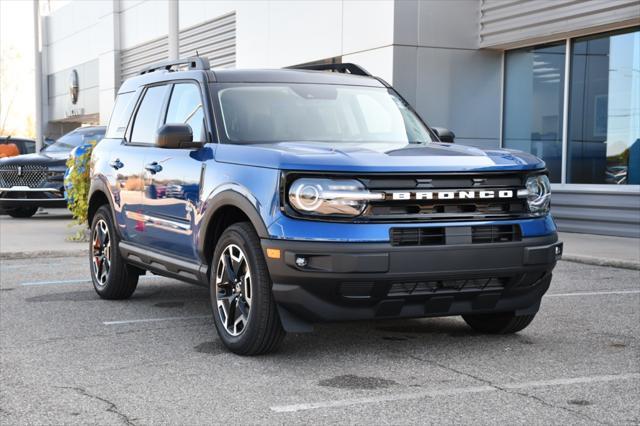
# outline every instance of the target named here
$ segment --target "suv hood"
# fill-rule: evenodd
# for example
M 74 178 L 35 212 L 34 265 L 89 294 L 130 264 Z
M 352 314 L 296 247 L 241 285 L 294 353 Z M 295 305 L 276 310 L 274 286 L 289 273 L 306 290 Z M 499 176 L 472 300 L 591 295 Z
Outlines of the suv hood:
M 545 168 L 545 163 L 533 155 L 518 151 L 502 149 L 484 150 L 474 147 L 444 143 L 409 144 L 399 148 L 396 144 L 390 145 L 374 143 L 358 144 L 343 144 L 339 147 L 334 144 L 318 142 L 280 142 L 282 143 L 237 145 L 231 144 L 219 144 L 216 150 L 216 161 L 287 170 L 370 172 L 390 172 L 403 171 L 410 172 L 457 171 L 526 170 Z
M 48 153 L 44 151 L 40 153 L 27 154 L 0 159 L 0 165 L 37 165 L 51 167 L 61 167 L 66 166 L 66 162 L 69 157 L 69 153 Z

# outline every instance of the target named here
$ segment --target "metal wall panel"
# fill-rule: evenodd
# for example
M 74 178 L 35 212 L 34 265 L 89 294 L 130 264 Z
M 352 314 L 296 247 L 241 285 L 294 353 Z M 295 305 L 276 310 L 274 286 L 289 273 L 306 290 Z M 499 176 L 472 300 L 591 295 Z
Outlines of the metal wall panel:
M 198 55 L 209 59 L 212 68 L 232 67 L 235 66 L 236 56 L 236 15 L 234 11 L 214 19 L 180 31 L 179 52 L 181 57 L 186 57 Z
M 126 79 L 135 75 L 144 67 L 153 63 L 168 59 L 168 37 L 165 36 L 160 38 L 146 42 L 140 45 L 121 51 L 121 81 L 125 81 Z
M 180 57 L 186 57 L 198 55 L 209 59 L 211 64 L 212 68 L 231 67 L 235 66 L 236 52 L 236 15 L 234 11 L 189 28 L 181 30 L 179 36 L 179 51 Z M 144 67 L 168 58 L 168 37 L 164 36 L 125 50 L 121 50 L 121 82 L 135 75 Z
M 617 192 L 613 190 L 565 189 L 553 188 L 552 203 L 552 212 L 560 231 L 619 236 L 640 238 L 640 192 Z
M 640 1 L 636 0 L 557 0 L 551 1 L 529 0 L 481 0 L 480 9 L 480 47 L 487 48 L 504 48 L 541 41 L 545 39 L 555 39 L 578 32 L 623 24 L 640 24 Z

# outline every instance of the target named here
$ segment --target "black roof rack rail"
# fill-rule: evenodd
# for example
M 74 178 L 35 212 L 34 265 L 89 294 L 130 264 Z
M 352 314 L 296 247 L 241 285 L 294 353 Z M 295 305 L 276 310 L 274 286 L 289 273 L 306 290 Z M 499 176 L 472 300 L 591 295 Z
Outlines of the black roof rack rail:
M 161 70 L 170 71 L 172 67 L 177 66 L 186 66 L 190 70 L 210 70 L 210 64 L 208 59 L 204 57 L 189 57 L 184 59 L 172 60 L 168 60 L 155 63 L 148 66 L 143 69 L 138 74 L 141 75 Z
M 335 64 L 323 64 L 301 65 L 297 65 L 288 67 L 286 68 L 293 69 L 306 70 L 325 71 L 329 71 L 341 73 L 349 74 L 372 77 L 373 76 L 363 68 L 355 64 L 351 63 L 337 63 Z

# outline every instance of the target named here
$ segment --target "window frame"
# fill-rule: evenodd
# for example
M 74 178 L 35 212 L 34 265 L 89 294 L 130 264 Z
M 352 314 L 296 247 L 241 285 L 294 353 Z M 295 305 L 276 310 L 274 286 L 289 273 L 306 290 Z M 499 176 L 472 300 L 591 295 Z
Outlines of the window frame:
M 203 85 L 196 79 L 183 78 L 181 79 L 164 80 L 140 86 L 136 91 L 139 92 L 133 111 L 129 120 L 123 141 L 124 144 L 132 146 L 149 147 L 154 147 L 156 144 L 151 144 L 135 142 L 131 140 L 134 125 L 142 102 L 147 91 L 151 88 L 159 86 L 167 86 L 167 92 L 164 97 L 157 125 L 159 129 L 165 122 L 169 104 L 175 84 L 187 83 L 196 85 L 200 94 L 205 120 L 205 125 L 206 141 L 201 143 L 202 146 L 209 143 L 214 143 L 218 142 L 212 133 L 212 129 L 216 129 L 217 136 L 217 129 L 213 120 L 207 90 L 203 90 Z
M 132 142 L 132 135 L 140 108 L 145 97 L 149 89 L 161 86 L 166 86 L 166 90 L 157 123 L 156 124 L 156 129 L 159 129 L 160 118 L 164 116 L 163 110 L 165 111 L 168 104 L 168 101 L 171 90 L 170 86 L 171 82 L 165 81 L 150 84 L 143 86 L 137 100 L 125 134 L 124 142 L 126 145 L 144 147 L 154 147 L 156 143 Z
M 500 101 L 499 137 L 500 147 L 504 149 L 505 81 L 506 83 L 505 60 L 507 51 L 516 50 L 528 47 L 535 47 L 565 41 L 565 53 L 563 99 L 563 107 L 562 116 L 563 120 L 562 131 L 562 144 L 561 179 L 559 183 L 553 183 L 552 187 L 558 189 L 571 189 L 602 192 L 628 192 L 637 193 L 640 189 L 640 185 L 627 184 L 621 185 L 598 183 L 583 184 L 579 183 L 567 183 L 568 148 L 569 124 L 569 117 L 571 81 L 572 54 L 574 41 L 587 38 L 594 38 L 610 36 L 640 29 L 637 24 L 615 28 L 605 31 L 601 31 L 582 34 L 530 44 L 526 44 L 503 50 L 501 56 Z

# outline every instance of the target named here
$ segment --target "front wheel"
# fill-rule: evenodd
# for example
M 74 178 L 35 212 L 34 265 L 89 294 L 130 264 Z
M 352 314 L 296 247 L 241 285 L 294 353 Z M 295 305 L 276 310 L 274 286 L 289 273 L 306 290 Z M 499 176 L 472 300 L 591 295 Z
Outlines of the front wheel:
M 16 218 L 29 218 L 33 216 L 38 211 L 38 207 L 18 207 L 20 208 L 15 208 L 8 211 L 7 212 L 11 217 Z
M 102 206 L 97 211 L 92 221 L 91 229 L 90 256 L 91 277 L 95 291 L 102 299 L 126 299 L 133 294 L 137 286 L 139 275 L 138 269 L 125 263 L 118 249 L 118 240 L 110 209 L 106 206 Z
M 473 329 L 481 333 L 494 334 L 511 334 L 519 332 L 528 326 L 535 318 L 535 314 L 527 315 L 516 315 L 512 312 L 504 313 L 479 314 L 471 315 L 462 315 L 465 322 Z
M 215 325 L 219 336 L 225 346 L 232 351 L 241 355 L 256 355 L 275 351 L 285 336 L 273 297 L 270 278 L 257 234 L 250 223 L 237 223 L 226 229 L 221 236 L 216 247 L 211 268 L 210 295 Z

